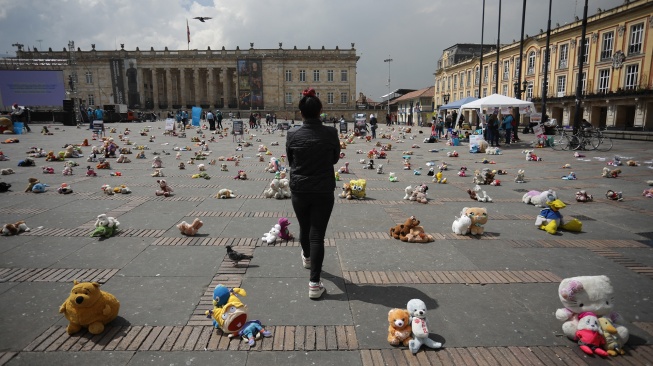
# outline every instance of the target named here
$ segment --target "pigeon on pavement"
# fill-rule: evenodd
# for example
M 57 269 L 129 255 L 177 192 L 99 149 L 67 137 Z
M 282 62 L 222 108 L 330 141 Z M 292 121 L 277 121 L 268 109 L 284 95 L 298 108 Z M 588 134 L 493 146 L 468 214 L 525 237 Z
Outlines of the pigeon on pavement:
M 237 265 L 239 261 L 244 260 L 250 260 L 254 257 L 251 255 L 247 255 L 242 253 L 236 252 L 238 251 L 233 250 L 231 245 L 227 245 L 229 246 L 226 246 L 229 259 L 235 264 L 233 265 Z

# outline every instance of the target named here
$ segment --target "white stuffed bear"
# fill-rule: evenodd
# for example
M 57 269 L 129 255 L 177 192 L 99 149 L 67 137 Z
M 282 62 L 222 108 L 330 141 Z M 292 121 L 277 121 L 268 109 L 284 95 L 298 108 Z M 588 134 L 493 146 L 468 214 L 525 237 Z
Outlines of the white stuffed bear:
M 286 178 L 281 178 L 279 184 L 280 192 L 280 197 L 274 197 L 281 199 L 286 198 L 290 198 L 291 196 L 291 192 L 289 186 L 289 180 Z
M 265 233 L 262 238 L 262 241 L 266 242 L 269 245 L 274 244 L 277 239 L 279 236 L 281 228 L 279 224 L 275 224 L 268 233 Z
M 533 190 L 528 192 L 523 195 L 522 201 L 527 204 L 532 204 L 538 207 L 546 207 L 546 202 L 554 200 L 558 198 L 556 192 L 551 189 L 542 192 Z
M 460 235 L 467 235 L 470 231 L 470 227 L 472 224 L 471 218 L 467 215 L 465 213 L 466 208 L 464 208 L 460 215 L 461 216 L 456 218 L 452 225 L 452 229 L 453 233 Z
M 407 309 L 410 315 L 409 319 L 411 323 L 413 338 L 409 343 L 409 348 L 414 355 L 418 352 L 422 345 L 435 349 L 441 348 L 442 346 L 441 342 L 436 342 L 428 337 L 429 336 L 428 323 L 426 317 L 426 305 L 421 299 L 411 299 L 407 305 Z
M 405 200 L 409 200 L 411 196 L 413 191 L 413 187 L 409 185 L 405 189 L 405 195 L 403 199 Z
M 583 312 L 591 312 L 595 314 L 599 317 L 607 317 L 613 322 L 614 326 L 617 330 L 619 336 L 624 343 L 628 342 L 629 333 L 627 328 L 619 324 L 623 320 L 619 314 L 613 311 L 614 305 L 614 292 L 610 280 L 607 276 L 601 275 L 599 276 L 581 276 L 563 279 L 559 286 L 558 294 L 563 307 L 556 310 L 556 318 L 564 322 L 562 326 L 563 333 L 569 338 L 573 340 L 575 339 L 578 323 L 578 315 Z
M 113 217 L 109 217 L 105 214 L 102 214 L 98 215 L 95 223 L 95 227 L 105 226 L 106 227 L 111 227 L 118 226 L 119 224 L 118 220 L 117 220 Z

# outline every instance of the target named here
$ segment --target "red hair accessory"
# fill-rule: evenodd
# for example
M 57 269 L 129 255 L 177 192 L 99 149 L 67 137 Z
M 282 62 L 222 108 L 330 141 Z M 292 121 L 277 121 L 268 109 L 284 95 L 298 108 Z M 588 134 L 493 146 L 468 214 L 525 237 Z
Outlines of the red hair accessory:
M 315 97 L 316 95 L 316 93 L 314 89 L 312 88 L 308 88 L 310 89 L 305 89 L 303 92 L 303 96 L 310 97 Z

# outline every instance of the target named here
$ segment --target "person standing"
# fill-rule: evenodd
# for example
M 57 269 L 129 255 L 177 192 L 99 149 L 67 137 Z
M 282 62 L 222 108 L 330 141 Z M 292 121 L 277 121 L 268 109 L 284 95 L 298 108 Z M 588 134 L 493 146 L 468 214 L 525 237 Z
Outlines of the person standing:
M 392 121 L 390 114 L 388 114 L 390 113 L 386 114 L 386 126 L 390 126 L 391 124 L 391 119 Z
M 94 119 L 96 120 L 103 121 L 103 110 L 98 106 L 96 106 L 96 108 L 94 112 Z
M 290 171 L 290 179 L 289 186 L 292 193 L 291 200 L 299 225 L 299 239 L 302 249 L 301 257 L 304 268 L 310 268 L 309 291 L 309 299 L 319 299 L 326 290 L 321 281 L 321 274 L 324 255 L 324 237 L 334 205 L 334 190 L 336 186 L 333 176 L 334 172 L 334 165 L 339 161 L 340 145 L 337 130 L 331 127 L 323 125 L 320 118 L 322 104 L 314 89 L 303 90 L 303 96 L 299 103 L 299 107 L 303 120 L 303 125 L 291 128 L 287 133 L 286 150 Z
M 514 118 L 511 114 L 507 114 L 503 119 L 502 123 L 502 127 L 505 131 L 505 144 L 506 146 L 510 146 L 511 139 L 512 135 L 513 124 Z
M 488 137 L 490 144 L 493 148 L 495 146 L 500 148 L 499 141 L 499 122 L 496 113 L 494 113 L 488 118 L 487 129 Z
M 217 122 L 217 128 L 222 131 L 223 127 L 222 125 L 223 115 L 220 110 L 216 110 L 215 117 L 215 118 Z
M 376 131 L 378 122 L 374 114 L 370 114 L 370 123 L 372 135 L 372 139 L 376 139 Z
M 92 108 L 89 107 L 87 110 L 87 117 L 89 121 L 89 130 L 92 130 L 93 128 L 94 113 Z
M 31 130 L 28 124 L 28 120 L 29 118 L 28 113 L 23 106 L 19 106 L 16 102 L 12 106 L 11 118 L 12 122 L 21 122 L 24 124 L 24 128 L 28 131 L 26 132 L 31 132 Z
M 209 124 L 209 130 L 211 131 L 215 131 L 215 121 L 213 113 L 209 110 L 206 114 L 206 118 Z

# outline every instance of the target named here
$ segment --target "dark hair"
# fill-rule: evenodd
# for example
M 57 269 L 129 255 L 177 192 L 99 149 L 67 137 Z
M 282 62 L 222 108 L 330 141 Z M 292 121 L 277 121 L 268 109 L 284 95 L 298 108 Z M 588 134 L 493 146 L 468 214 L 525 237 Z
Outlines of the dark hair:
M 315 89 L 311 88 L 303 91 L 303 96 L 299 103 L 299 108 L 303 117 L 308 118 L 318 118 L 322 110 L 322 103 L 316 95 Z

